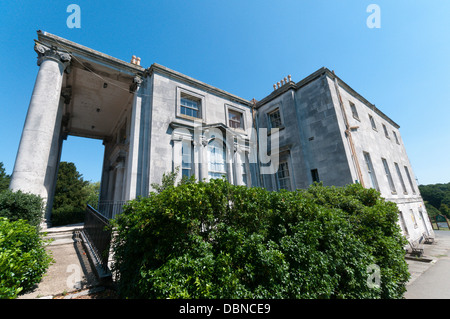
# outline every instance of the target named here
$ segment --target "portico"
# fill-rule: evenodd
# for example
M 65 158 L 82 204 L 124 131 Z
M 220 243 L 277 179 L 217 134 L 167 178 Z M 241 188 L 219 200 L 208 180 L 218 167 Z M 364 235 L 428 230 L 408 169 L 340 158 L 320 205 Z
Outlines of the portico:
M 135 188 L 128 186 L 125 180 L 128 176 L 136 176 L 136 172 L 130 175 L 129 170 L 136 169 L 136 159 L 132 160 L 136 153 L 136 146 L 131 143 L 126 126 L 136 125 L 136 120 L 131 117 L 141 115 L 132 110 L 140 107 L 140 78 L 145 70 L 138 65 L 124 62 L 45 32 L 38 31 L 38 36 L 34 48 L 38 56 L 39 69 L 26 118 L 9 189 L 33 193 L 41 196 L 46 204 L 45 220 L 49 222 L 58 168 L 64 140 L 70 135 L 104 140 L 105 154 L 103 166 L 101 189 L 102 200 L 125 200 L 135 196 Z M 131 148 L 131 156 L 127 156 Z M 127 159 L 131 162 L 128 166 Z

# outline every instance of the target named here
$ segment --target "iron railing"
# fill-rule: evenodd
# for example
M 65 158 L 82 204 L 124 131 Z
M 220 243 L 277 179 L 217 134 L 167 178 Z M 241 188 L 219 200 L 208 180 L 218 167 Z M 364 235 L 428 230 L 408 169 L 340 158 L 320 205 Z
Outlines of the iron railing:
M 98 204 L 97 211 L 104 216 L 109 219 L 113 219 L 123 211 L 123 206 L 128 202 L 124 201 L 100 201 Z
M 107 270 L 108 264 L 110 243 L 111 241 L 111 232 L 109 219 L 101 214 L 91 206 L 87 205 L 85 218 L 84 227 L 83 231 L 89 241 L 90 245 L 95 256 L 97 260 L 105 270 Z

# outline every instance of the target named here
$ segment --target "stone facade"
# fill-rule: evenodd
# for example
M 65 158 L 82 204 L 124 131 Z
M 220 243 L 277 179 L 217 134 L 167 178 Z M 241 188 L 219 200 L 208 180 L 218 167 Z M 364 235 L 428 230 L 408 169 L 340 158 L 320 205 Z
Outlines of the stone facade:
M 67 134 L 102 139 L 105 147 L 100 196 L 100 202 L 117 203 L 147 195 L 152 190 L 151 183 L 160 183 L 163 173 L 178 171 L 177 179 L 192 176 L 199 180 L 207 180 L 225 175 L 229 182 L 237 185 L 258 186 L 272 190 L 306 188 L 314 181 L 337 186 L 356 183 L 379 190 L 382 196 L 398 205 L 400 213 L 400 224 L 406 235 L 412 241 L 434 235 L 399 132 L 399 126 L 330 71 L 323 67 L 298 83 L 286 79 L 261 101 L 246 100 L 155 63 L 146 69 L 135 63 L 128 63 L 39 30 L 36 45 L 40 66 L 20 144 L 10 188 L 40 194 L 47 202 L 47 220 L 50 215 L 56 175 L 61 153 L 62 142 Z

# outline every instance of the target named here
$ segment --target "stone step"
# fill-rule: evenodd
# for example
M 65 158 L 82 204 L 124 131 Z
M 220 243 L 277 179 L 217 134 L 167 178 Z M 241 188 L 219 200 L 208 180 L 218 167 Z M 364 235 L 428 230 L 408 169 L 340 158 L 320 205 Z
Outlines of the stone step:
M 49 228 L 42 231 L 45 233 L 45 239 L 51 239 L 50 246 L 60 245 L 71 244 L 80 240 L 79 236 L 77 232 L 81 230 L 83 227 L 75 226 L 73 227 L 57 227 Z

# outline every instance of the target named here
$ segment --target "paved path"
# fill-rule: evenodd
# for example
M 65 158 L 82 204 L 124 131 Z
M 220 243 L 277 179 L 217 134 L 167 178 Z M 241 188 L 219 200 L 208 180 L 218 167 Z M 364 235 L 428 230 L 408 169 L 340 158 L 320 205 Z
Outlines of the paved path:
M 49 268 L 46 275 L 33 291 L 18 297 L 18 299 L 34 299 L 36 298 L 49 299 L 56 295 L 73 292 L 98 285 L 98 281 L 91 267 L 85 251 L 80 240 L 74 237 L 74 230 L 81 229 L 83 225 L 47 228 L 47 237 L 55 239 L 47 248 L 52 254 L 55 261 Z
M 424 256 L 433 260 L 430 262 L 424 262 L 411 260 L 407 260 L 409 268 L 411 274 L 411 278 L 407 286 L 407 291 L 405 294 L 405 299 L 450 299 L 450 231 L 444 231 L 435 231 L 436 237 L 435 243 L 431 245 L 424 245 Z

